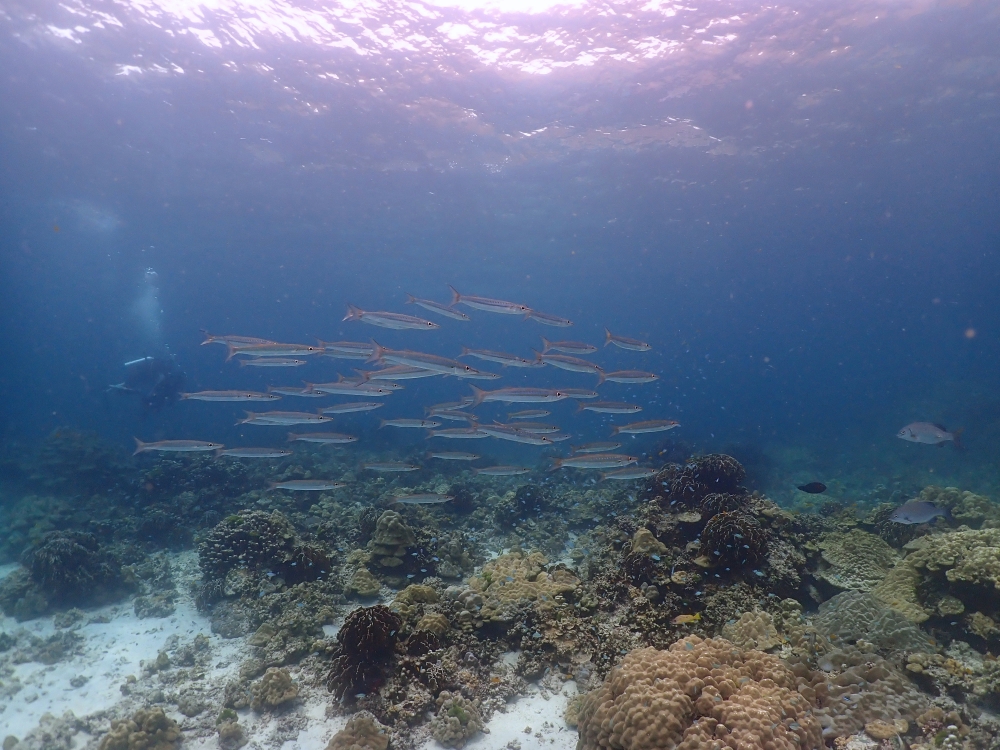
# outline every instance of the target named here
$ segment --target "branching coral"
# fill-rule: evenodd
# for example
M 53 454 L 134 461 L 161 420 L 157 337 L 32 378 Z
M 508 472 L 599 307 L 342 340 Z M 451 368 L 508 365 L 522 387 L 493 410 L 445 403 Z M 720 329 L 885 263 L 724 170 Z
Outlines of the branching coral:
M 768 535 L 759 522 L 747 513 L 739 511 L 721 512 L 711 518 L 705 526 L 701 535 L 703 555 L 713 564 L 742 566 L 759 561 L 766 555 L 767 549 Z
M 740 486 L 746 476 L 745 470 L 737 460 L 725 454 L 710 454 L 691 459 L 671 481 L 669 487 L 669 500 L 693 508 L 698 506 L 708 495 L 717 493 L 738 495 L 746 494 L 746 490 Z

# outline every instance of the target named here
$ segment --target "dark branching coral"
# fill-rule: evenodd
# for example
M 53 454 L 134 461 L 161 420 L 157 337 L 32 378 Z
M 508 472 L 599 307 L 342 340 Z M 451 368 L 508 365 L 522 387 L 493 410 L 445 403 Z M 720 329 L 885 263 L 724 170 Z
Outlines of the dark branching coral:
M 704 497 L 701 501 L 700 507 L 704 517 L 709 517 L 722 512 L 727 512 L 745 509 L 750 496 L 745 494 L 723 493 L 710 493 Z
M 368 506 L 361 511 L 358 516 L 357 527 L 361 543 L 364 544 L 370 539 L 376 528 L 379 517 L 382 511 L 374 506 Z
M 440 639 L 433 633 L 426 630 L 418 630 L 409 636 L 405 644 L 407 654 L 413 656 L 422 656 L 441 648 Z
M 725 454 L 711 454 L 692 459 L 669 483 L 669 500 L 693 508 L 698 506 L 707 495 L 714 494 L 746 494 L 746 490 L 741 485 L 746 475 L 742 465 L 735 459 Z
M 330 570 L 330 560 L 320 547 L 301 543 L 287 519 L 277 511 L 269 515 L 259 511 L 242 511 L 238 514 L 226 518 L 208 533 L 205 540 L 199 547 L 199 564 L 207 581 L 224 579 L 231 569 L 245 569 L 252 572 L 271 571 L 277 573 L 289 584 L 322 579 Z
M 727 511 L 715 515 L 706 524 L 701 536 L 702 542 L 702 553 L 714 564 L 720 564 L 740 566 L 751 564 L 764 558 L 766 554 L 768 537 L 767 533 L 753 517 L 741 511 Z
M 349 614 L 337 635 L 338 647 L 333 656 L 332 666 L 327 678 L 328 689 L 341 700 L 347 695 L 367 692 L 379 682 L 383 665 L 392 657 L 403 620 L 385 605 L 358 608 Z
M 523 519 L 530 518 L 536 518 L 538 514 L 546 510 L 548 505 L 548 497 L 541 487 L 535 484 L 528 484 L 520 487 L 516 492 L 514 500 L 519 517 Z

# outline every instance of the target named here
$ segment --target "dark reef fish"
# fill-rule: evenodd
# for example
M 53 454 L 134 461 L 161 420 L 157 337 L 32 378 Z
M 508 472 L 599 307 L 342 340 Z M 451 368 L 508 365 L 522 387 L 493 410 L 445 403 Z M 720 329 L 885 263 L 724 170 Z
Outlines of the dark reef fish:
M 895 523 L 906 524 L 920 524 L 927 523 L 940 516 L 948 519 L 951 515 L 947 508 L 937 507 L 933 502 L 914 500 L 901 505 L 893 511 L 888 520 Z
M 798 490 L 811 494 L 819 494 L 825 492 L 827 487 L 824 483 L 814 481 L 797 487 Z

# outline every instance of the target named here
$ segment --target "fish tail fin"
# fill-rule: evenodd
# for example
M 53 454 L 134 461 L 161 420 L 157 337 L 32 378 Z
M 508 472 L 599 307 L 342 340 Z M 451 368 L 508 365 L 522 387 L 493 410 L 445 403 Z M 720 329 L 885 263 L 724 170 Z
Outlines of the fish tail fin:
M 269 486 L 268 489 L 274 491 L 272 490 L 276 489 L 279 483 L 277 482 L 271 481 L 273 482 L 269 482 Z
M 964 426 L 956 429 L 952 432 L 953 442 L 956 448 L 960 450 L 965 450 L 965 446 L 961 439 L 962 434 L 963 434 L 965 430 Z
M 287 438 L 286 442 L 292 442 L 296 441 L 297 438 L 295 433 L 291 432 L 287 433 Z
M 133 455 L 136 455 L 147 450 L 147 444 L 142 442 L 138 438 L 134 437 L 136 445 Z
M 583 411 L 584 411 L 585 407 L 583 403 L 581 401 L 577 401 L 577 406 L 575 412 L 575 413 L 579 413 Z
M 599 386 L 603 384 L 606 380 L 605 374 L 603 370 L 597 371 L 598 379 L 597 385 Z
M 387 349 L 379 344 L 373 339 L 370 340 L 374 348 L 372 353 L 365 362 L 367 363 L 372 363 L 380 361 L 387 350 Z
M 219 448 L 214 451 L 214 458 L 218 458 L 222 456 L 225 449 L 223 448 Z
M 205 345 L 213 343 L 217 338 L 204 329 L 200 329 L 200 332 L 205 336 L 205 340 L 200 345 Z
M 245 367 L 247 364 L 248 360 L 242 359 L 238 359 L 240 360 L 237 360 L 240 367 Z M 227 360 L 228 362 L 228 357 Z
M 553 458 L 553 465 L 547 471 L 554 471 L 562 468 L 563 460 L 558 458 Z
M 371 371 L 361 370 L 353 367 L 353 371 L 357 373 L 361 378 L 362 382 L 368 382 L 371 375 Z
M 354 320 L 360 320 L 362 316 L 363 312 L 361 309 L 349 303 L 347 313 L 343 319 L 343 321 Z
M 188 393 L 181 393 L 180 395 L 180 399 L 182 400 L 186 400 L 190 398 L 192 394 Z
M 452 286 L 448 285 L 452 293 L 452 299 L 451 306 L 458 304 L 461 300 L 461 296 L 459 292 Z
M 327 347 L 328 342 L 324 341 L 323 339 L 316 337 L 316 340 L 319 347 L 325 350 Z
M 605 341 L 604 346 L 611 344 L 613 336 L 609 329 L 605 327 Z
M 462 351 L 460 355 L 458 356 L 467 356 L 469 353 L 469 348 L 465 346 L 462 346 Z
M 485 398 L 486 394 L 484 390 L 478 388 L 470 384 L 470 388 L 472 389 L 473 393 L 473 406 L 477 406 L 481 404 Z
M 384 419 L 380 419 L 379 429 L 380 429 L 384 428 L 386 424 L 386 420 Z
M 608 478 L 608 473 L 604 472 L 602 472 L 598 481 L 599 483 L 602 482 L 606 481 Z
M 238 350 L 232 343 L 227 342 L 228 352 L 226 359 L 227 363 L 229 361 L 234 357 Z
M 411 304 L 415 303 L 416 299 L 414 296 L 408 293 L 404 293 L 407 298 L 405 303 L 407 304 Z
M 551 348 L 551 343 L 543 335 L 541 338 L 543 345 L 543 353 L 547 353 Z
M 532 353 L 536 356 L 534 360 L 536 364 L 544 364 L 542 357 L 542 354 L 535 350 L 531 349 Z
M 613 426 L 611 436 L 616 436 L 620 433 L 620 429 L 622 429 L 618 426 Z

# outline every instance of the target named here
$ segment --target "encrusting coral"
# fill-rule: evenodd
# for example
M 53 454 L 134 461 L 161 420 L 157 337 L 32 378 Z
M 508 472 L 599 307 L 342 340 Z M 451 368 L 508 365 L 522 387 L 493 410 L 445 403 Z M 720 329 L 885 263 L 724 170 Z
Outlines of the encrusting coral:
M 725 625 L 722 630 L 721 636 L 744 650 L 753 649 L 767 651 L 783 644 L 783 639 L 779 634 L 773 619 L 769 613 L 762 611 L 750 611 L 742 614 L 739 620 Z
M 437 700 L 438 710 L 431 722 L 431 728 L 434 738 L 445 747 L 462 748 L 470 738 L 483 729 L 484 724 L 477 703 L 457 693 L 442 691 Z
M 280 668 L 270 667 L 260 681 L 251 686 L 251 708 L 256 711 L 271 710 L 298 697 L 299 689 L 292 679 L 288 671 Z
M 112 721 L 111 731 L 101 739 L 99 750 L 175 750 L 181 739 L 181 733 L 177 723 L 165 715 L 163 708 L 139 709 L 130 719 Z
M 818 543 L 823 563 L 815 573 L 816 577 L 840 589 L 851 589 L 861 591 L 869 591 L 882 581 L 886 575 L 899 561 L 900 557 L 883 539 L 855 527 L 846 532 L 834 532 L 824 535 Z
M 325 750 L 387 750 L 389 742 L 389 735 L 386 729 L 373 717 L 365 712 L 361 712 L 351 717 L 343 728 L 333 736 L 327 745 Z
M 795 750 L 822 748 L 821 727 L 813 716 L 810 701 L 799 694 L 797 676 L 775 656 L 753 650 L 743 651 L 724 639 L 703 640 L 694 635 L 676 642 L 666 652 L 647 647 L 629 652 L 599 688 L 586 696 L 578 718 L 580 737 L 577 750 L 652 750 L 656 749 L 701 750 L 714 747 L 757 748 L 764 750 Z
M 480 574 L 469 579 L 469 588 L 482 596 L 483 601 L 479 614 L 483 621 L 509 622 L 517 617 L 518 608 L 526 604 L 534 604 L 537 609 L 544 610 L 565 602 L 567 596 L 575 590 L 580 581 L 568 570 L 560 568 L 546 573 L 547 558 L 539 552 L 528 553 L 514 552 L 502 555 L 484 566 Z
M 844 591 L 820 605 L 818 614 L 812 621 L 820 632 L 849 643 L 863 640 L 871 643 L 882 652 L 921 651 L 933 651 L 933 640 L 917 626 L 900 613 L 882 604 L 871 594 L 859 591 Z

